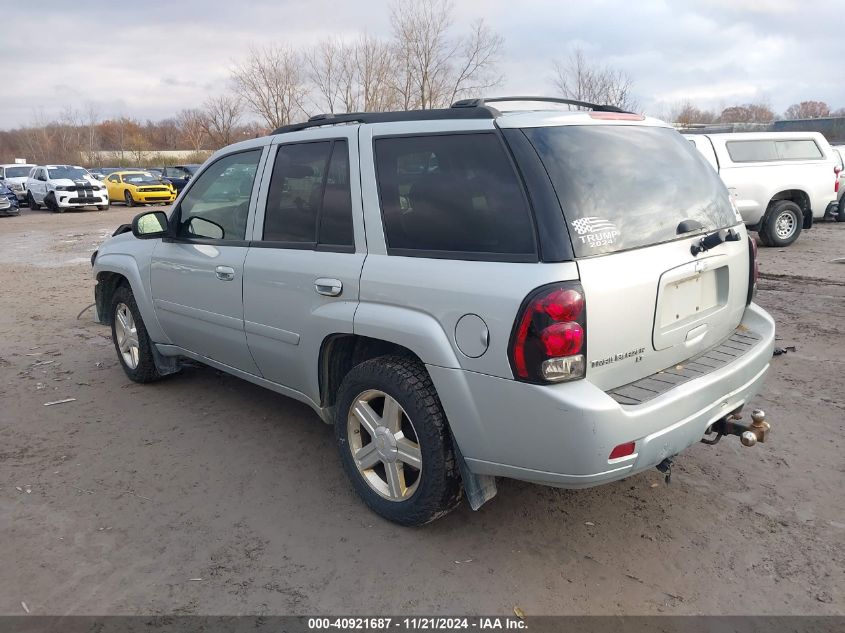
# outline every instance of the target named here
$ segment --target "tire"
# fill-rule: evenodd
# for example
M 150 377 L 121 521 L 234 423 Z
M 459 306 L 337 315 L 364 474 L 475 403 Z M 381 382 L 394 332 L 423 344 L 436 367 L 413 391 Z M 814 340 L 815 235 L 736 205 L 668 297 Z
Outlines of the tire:
M 109 205 L 98 205 L 97 207 L 98 211 L 106 211 L 109 209 Z
M 445 414 L 427 371 L 419 361 L 398 356 L 386 356 L 363 362 L 352 369 L 344 379 L 338 391 L 335 427 L 335 437 L 343 466 L 356 492 L 373 511 L 390 521 L 406 526 L 421 526 L 443 516 L 459 505 L 462 492 L 460 474 Z M 368 402 L 370 415 L 369 427 L 378 429 L 375 436 L 367 430 L 354 410 L 362 411 L 361 402 Z M 395 424 L 386 424 L 384 415 L 388 397 L 392 400 Z M 372 466 L 360 468 L 352 452 L 364 451 L 371 446 L 362 459 L 369 460 Z
M 127 376 L 134 382 L 143 383 L 151 382 L 161 378 L 154 361 L 151 343 L 133 294 L 129 287 L 122 285 L 115 290 L 110 307 L 110 317 L 113 343 L 120 363 Z M 133 337 L 125 338 L 133 328 L 136 347 L 132 345 Z M 123 322 L 127 324 L 126 329 L 121 330 Z
M 136 203 L 130 192 L 127 190 L 125 190 L 124 195 L 124 200 L 126 205 L 130 207 L 135 207 Z
M 835 216 L 836 222 L 845 222 L 845 195 L 839 201 L 838 210 Z
M 781 200 L 771 204 L 759 233 L 761 238 L 761 242 L 766 246 L 779 247 L 789 246 L 797 239 L 801 232 L 803 223 L 803 213 L 796 203 L 789 200 Z
M 28 206 L 29 206 L 31 210 L 39 210 L 41 206 L 37 203 L 36 203 L 31 191 L 27 191 L 27 198 Z
M 53 213 L 63 213 L 64 209 L 58 205 L 55 199 L 54 195 L 49 194 L 44 198 L 45 206 Z

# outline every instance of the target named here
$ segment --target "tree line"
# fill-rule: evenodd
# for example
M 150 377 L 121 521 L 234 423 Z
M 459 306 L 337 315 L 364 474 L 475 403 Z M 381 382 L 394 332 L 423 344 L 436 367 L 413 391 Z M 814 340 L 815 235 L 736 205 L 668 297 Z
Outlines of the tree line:
M 35 162 L 80 162 L 90 165 L 98 164 L 103 152 L 110 152 L 124 164 L 142 164 L 149 151 L 190 150 L 200 160 L 213 150 L 239 140 L 255 137 L 318 113 L 341 113 L 442 108 L 463 97 L 484 95 L 503 82 L 500 67 L 505 39 L 480 18 L 459 29 L 455 23 L 452 0 L 393 0 L 389 36 L 377 37 L 365 32 L 352 39 L 328 38 L 303 51 L 283 44 L 251 49 L 243 59 L 232 65 L 227 89 L 162 121 L 140 121 L 132 117 L 102 118 L 92 105 L 83 111 L 67 108 L 53 121 L 37 115 L 31 125 L 0 133 L 0 163 L 19 156 Z M 551 82 L 557 95 L 570 99 L 614 105 L 627 110 L 638 110 L 632 77 L 621 70 L 593 62 L 582 49 L 575 48 L 566 59 L 551 61 Z M 701 123 L 771 123 L 777 116 L 765 103 L 737 104 L 714 111 L 700 108 L 688 101 L 653 114 L 683 126 Z M 833 112 L 824 102 L 806 101 L 791 106 L 782 114 L 786 118 L 811 118 L 845 114 L 845 107 Z

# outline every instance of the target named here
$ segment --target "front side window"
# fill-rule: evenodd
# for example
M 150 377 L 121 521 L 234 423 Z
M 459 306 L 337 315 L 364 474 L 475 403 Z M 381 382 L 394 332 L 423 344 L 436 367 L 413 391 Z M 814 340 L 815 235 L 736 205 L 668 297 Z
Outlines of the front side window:
M 533 256 L 535 252 L 534 234 L 529 211 L 520 182 L 497 135 L 490 133 L 475 133 L 385 138 L 376 139 L 375 146 L 379 192 L 387 244 L 392 254 L 425 256 L 427 252 L 469 254 L 483 259 L 487 256 Z
M 194 182 L 185 195 L 180 205 L 177 236 L 184 238 L 197 238 L 231 240 L 244 240 L 245 236 L 250 199 L 257 169 L 261 157 L 262 149 L 258 149 L 226 156 L 218 160 L 207 168 Z
M 272 174 L 265 215 L 263 240 L 302 245 L 353 246 L 353 234 L 348 150 L 347 141 L 337 140 L 285 145 L 279 147 Z

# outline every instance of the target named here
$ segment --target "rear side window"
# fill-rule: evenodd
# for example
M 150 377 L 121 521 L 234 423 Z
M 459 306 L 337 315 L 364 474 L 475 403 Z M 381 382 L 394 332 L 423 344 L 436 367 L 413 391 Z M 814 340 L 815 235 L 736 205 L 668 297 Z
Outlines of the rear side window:
M 614 125 L 591 125 L 529 128 L 523 130 L 541 158 L 551 179 L 567 221 L 576 256 L 582 257 L 609 253 L 661 243 L 689 236 L 677 234 L 677 227 L 684 220 L 696 220 L 708 231 L 735 225 L 738 221 L 729 201 L 728 194 L 717 173 L 684 137 L 672 129 L 657 127 Z
M 824 158 L 817 144 L 811 139 L 779 140 L 759 140 L 728 141 L 725 146 L 733 162 L 766 162 L 784 160 L 810 160 Z
M 293 244 L 339 246 L 354 246 L 353 233 L 348 148 L 346 141 L 337 140 L 285 145 L 279 147 L 273 170 L 265 215 L 263 239 Z
M 823 157 L 820 149 L 813 140 L 782 140 L 776 141 L 776 145 L 778 152 L 778 158 L 782 160 L 806 160 L 819 159 Z
M 536 259 L 533 226 L 521 184 L 497 135 L 490 133 L 418 136 L 376 139 L 375 146 L 379 191 L 388 250 L 391 254 L 418 256 L 453 256 L 457 258 L 494 259 L 509 258 Z

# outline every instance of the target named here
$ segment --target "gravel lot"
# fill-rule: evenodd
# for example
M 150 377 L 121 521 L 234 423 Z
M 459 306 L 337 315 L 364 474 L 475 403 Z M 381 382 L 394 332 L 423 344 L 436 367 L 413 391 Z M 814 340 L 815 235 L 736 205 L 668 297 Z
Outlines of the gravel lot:
M 423 529 L 403 529 L 379 519 L 355 498 L 336 457 L 331 430 L 303 405 L 206 367 L 190 366 L 180 375 L 147 387 L 130 383 L 118 365 L 108 329 L 93 322 L 92 310 L 77 316 L 93 299 L 89 254 L 117 226 L 137 212 L 117 205 L 107 212 L 50 213 L 25 209 L 20 217 L 0 218 L 0 600 L 0 614 L 23 614 L 22 601 L 36 614 L 258 614 L 377 613 L 512 614 L 515 605 L 529 614 L 845 614 L 845 404 L 843 400 L 845 276 L 845 225 L 823 222 L 788 249 L 761 249 L 763 278 L 758 301 L 776 317 L 781 346 L 794 345 L 797 351 L 775 357 L 765 390 L 753 404 L 766 410 L 774 431 L 770 443 L 749 449 L 728 438 L 715 447 L 696 445 L 678 458 L 670 486 L 656 470 L 586 491 L 564 491 L 511 481 L 500 482 L 499 497 L 476 513 L 466 507 Z M 43 403 L 66 398 L 77 400 L 48 408 Z

